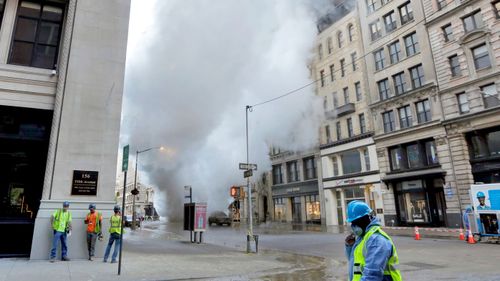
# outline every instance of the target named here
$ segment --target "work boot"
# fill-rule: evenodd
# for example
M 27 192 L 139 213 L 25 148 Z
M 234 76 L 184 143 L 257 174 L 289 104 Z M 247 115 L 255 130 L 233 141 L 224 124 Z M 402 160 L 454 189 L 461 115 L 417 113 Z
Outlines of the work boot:
M 65 261 L 69 261 L 71 260 L 67 257 L 62 257 L 62 259 L 60 260 Z
M 88 260 L 91 261 L 93 261 L 92 256 L 89 256 Z
M 52 263 L 56 262 L 55 261 L 55 258 L 51 258 L 48 260 Z
M 112 260 L 111 263 L 117 263 L 117 261 L 116 260 Z

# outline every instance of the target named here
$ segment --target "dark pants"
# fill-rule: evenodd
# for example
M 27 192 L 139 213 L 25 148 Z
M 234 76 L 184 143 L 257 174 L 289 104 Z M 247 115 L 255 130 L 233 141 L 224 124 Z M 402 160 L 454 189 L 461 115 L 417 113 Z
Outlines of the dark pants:
M 116 262 L 120 246 L 121 243 L 120 234 L 116 233 L 111 233 L 109 239 L 109 240 L 105 253 L 104 257 L 104 261 L 107 261 L 108 258 L 112 247 L 113 243 L 115 244 L 114 249 L 114 251 L 112 257 L 112 262 Z
M 87 245 L 88 249 L 89 257 L 93 257 L 95 252 L 95 247 L 97 236 L 97 234 L 95 233 L 87 233 Z
M 64 232 L 59 232 L 54 230 L 54 234 L 52 243 L 52 247 L 50 255 L 50 258 L 53 259 L 56 257 L 58 242 L 61 241 L 61 246 L 62 258 L 68 257 L 67 256 L 67 234 Z

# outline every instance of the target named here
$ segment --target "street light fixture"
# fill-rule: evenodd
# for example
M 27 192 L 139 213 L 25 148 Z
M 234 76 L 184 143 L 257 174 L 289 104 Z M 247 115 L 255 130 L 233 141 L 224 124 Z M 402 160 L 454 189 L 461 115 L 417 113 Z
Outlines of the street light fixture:
M 132 221 L 131 226 L 132 230 L 136 230 L 136 218 L 135 205 L 136 195 L 140 194 L 139 193 L 139 191 L 137 188 L 137 174 L 138 170 L 139 154 L 142 153 L 155 149 L 160 149 L 158 150 L 163 151 L 165 148 L 162 146 L 158 147 L 153 147 L 142 150 L 137 150 L 136 153 L 135 173 L 134 180 L 134 189 L 130 192 L 133 196 L 132 211 Z

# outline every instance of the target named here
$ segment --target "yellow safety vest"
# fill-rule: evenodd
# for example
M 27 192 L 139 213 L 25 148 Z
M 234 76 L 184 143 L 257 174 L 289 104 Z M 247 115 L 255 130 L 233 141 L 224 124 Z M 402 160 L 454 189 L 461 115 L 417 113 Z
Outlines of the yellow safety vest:
M 69 211 L 63 212 L 63 210 L 62 209 L 58 209 L 53 215 L 54 219 L 52 225 L 53 229 L 59 232 L 66 232 L 69 225 L 69 223 L 72 219 L 71 214 Z
M 364 247 L 366 242 L 375 232 L 383 236 L 390 241 L 393 248 L 392 255 L 389 259 L 384 272 L 384 276 L 390 276 L 393 281 L 401 281 L 402 279 L 400 272 L 396 267 L 399 263 L 397 252 L 393 242 L 389 235 L 387 235 L 379 226 L 375 226 L 370 228 L 368 232 L 364 236 L 360 243 L 356 247 L 354 250 L 354 256 L 353 281 L 360 281 L 362 277 L 364 268 L 366 263 L 364 255 Z
M 121 234 L 121 214 L 120 216 L 112 215 L 110 219 L 110 225 L 111 223 L 109 230 L 110 233 L 114 233 Z

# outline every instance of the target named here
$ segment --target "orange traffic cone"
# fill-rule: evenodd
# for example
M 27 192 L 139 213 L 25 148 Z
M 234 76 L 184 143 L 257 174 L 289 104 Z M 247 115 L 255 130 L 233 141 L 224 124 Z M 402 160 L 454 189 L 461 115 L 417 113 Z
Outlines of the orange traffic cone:
M 420 240 L 420 238 L 421 240 L 419 231 L 418 227 L 415 227 L 415 240 Z
M 464 229 L 460 229 L 459 240 L 463 240 L 461 241 L 465 240 L 465 238 L 463 230 Z
M 468 234 L 468 238 L 467 242 L 470 244 L 475 244 L 476 242 L 474 239 L 474 238 L 470 229 L 469 228 Z

